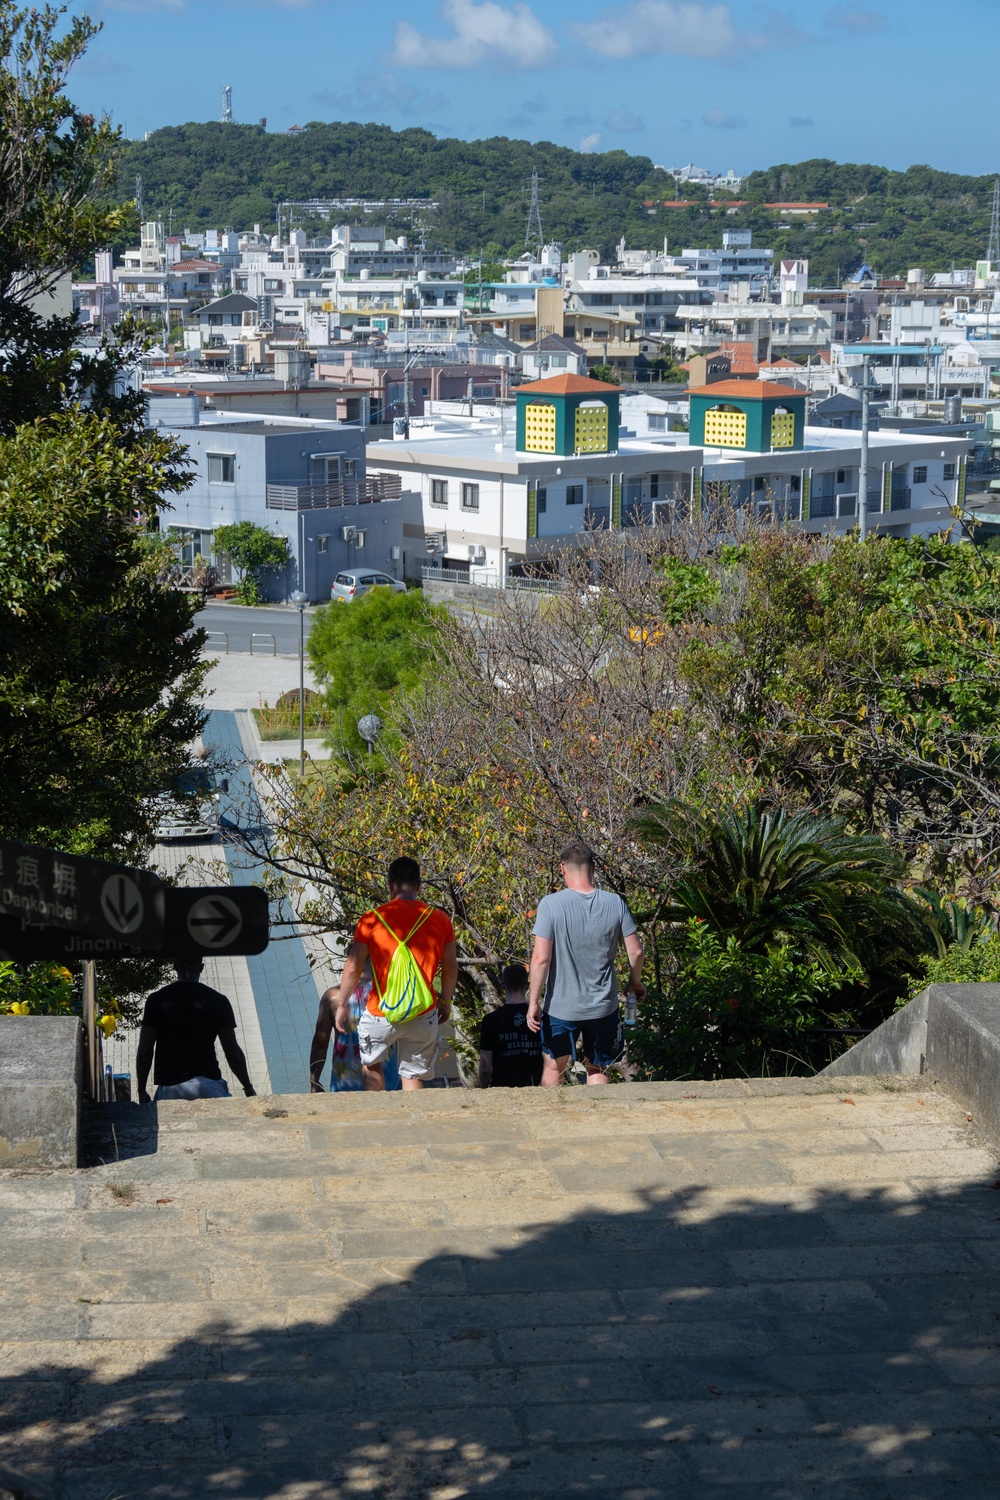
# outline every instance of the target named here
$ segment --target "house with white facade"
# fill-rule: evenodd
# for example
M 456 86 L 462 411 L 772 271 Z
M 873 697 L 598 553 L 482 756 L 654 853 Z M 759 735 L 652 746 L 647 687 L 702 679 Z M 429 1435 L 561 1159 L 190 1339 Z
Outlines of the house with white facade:
M 438 416 L 411 425 L 408 439 L 373 443 L 367 449 L 369 472 L 397 475 L 404 496 L 412 496 L 416 512 L 404 521 L 407 552 L 433 568 L 489 584 L 524 570 L 596 525 L 626 532 L 637 518 L 652 522 L 723 497 L 760 514 L 797 522 L 807 532 L 848 531 L 856 525 L 860 438 L 857 432 L 805 426 L 805 394 L 773 382 L 725 381 L 697 393 L 703 409 L 701 437 L 670 430 L 670 412 L 649 408 L 624 422 L 618 388 L 568 375 L 520 387 L 514 406 L 498 415 Z M 879 431 L 870 435 L 868 496 L 871 528 L 892 535 L 931 534 L 950 526 L 953 505 L 962 503 L 968 439 Z M 739 412 L 767 410 L 770 436 L 754 446 Z

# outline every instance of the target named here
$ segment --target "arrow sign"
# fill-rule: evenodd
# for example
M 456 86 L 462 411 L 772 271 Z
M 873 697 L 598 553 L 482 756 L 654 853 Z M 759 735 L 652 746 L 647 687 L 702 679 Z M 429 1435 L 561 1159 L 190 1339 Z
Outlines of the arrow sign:
M 191 940 L 213 950 L 229 946 L 230 942 L 237 939 L 243 924 L 242 914 L 237 904 L 227 896 L 212 896 L 200 899 L 190 908 L 187 918 L 187 929 Z
M 153 950 L 131 933 L 110 937 L 86 935 L 48 925 L 28 924 L 0 914 L 0 956 L 16 962 L 64 961 L 136 956 L 153 952 L 164 960 L 259 953 L 267 947 L 269 938 L 269 908 L 266 893 L 257 887 L 167 888 L 164 893 L 165 922 L 162 945 Z M 110 894 L 113 911 L 125 922 L 140 922 L 127 886 L 122 893 L 115 884 Z
M 120 936 L 130 935 L 141 925 L 144 912 L 143 898 L 136 884 L 126 874 L 120 873 L 106 880 L 101 891 L 101 908 L 109 924 Z
M 177 958 L 261 953 L 267 946 L 269 939 L 269 905 L 266 893 L 258 887 L 242 886 L 226 888 L 172 888 L 166 892 L 166 930 L 163 951 Z
M 160 951 L 163 937 L 163 881 L 150 872 L 0 838 L 0 918 L 18 919 L 19 925 L 64 930 L 84 935 L 98 943 L 126 939 L 147 952 Z

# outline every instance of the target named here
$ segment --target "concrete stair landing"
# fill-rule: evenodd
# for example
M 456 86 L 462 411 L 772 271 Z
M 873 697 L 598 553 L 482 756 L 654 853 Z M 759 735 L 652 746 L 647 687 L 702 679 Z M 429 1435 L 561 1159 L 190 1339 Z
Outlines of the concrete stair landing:
M 997 1157 L 956 1102 L 925 1079 L 843 1079 L 381 1096 L 298 1096 L 110 1109 L 90 1124 L 88 1167 L 50 1174 L 0 1173 L 0 1461 L 54 1500 L 354 1500 L 507 1500 L 547 1496 L 879 1500 L 990 1496 L 1000 1490 L 1000 1199 Z

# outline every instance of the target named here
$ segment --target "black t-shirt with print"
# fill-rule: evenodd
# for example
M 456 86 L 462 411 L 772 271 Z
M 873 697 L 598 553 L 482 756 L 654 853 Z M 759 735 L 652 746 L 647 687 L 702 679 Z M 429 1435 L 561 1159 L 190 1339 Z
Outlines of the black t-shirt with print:
M 527 1027 L 527 1002 L 519 1004 L 506 1004 L 488 1014 L 481 1023 L 480 1038 L 481 1049 L 492 1053 L 492 1087 L 530 1087 L 540 1085 L 542 1070 L 541 1038 Z

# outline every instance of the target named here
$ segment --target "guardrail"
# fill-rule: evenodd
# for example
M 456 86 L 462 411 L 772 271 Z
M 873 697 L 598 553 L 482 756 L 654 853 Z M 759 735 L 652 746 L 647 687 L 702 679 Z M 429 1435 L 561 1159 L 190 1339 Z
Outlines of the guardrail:
M 437 568 L 432 565 L 421 567 L 422 581 L 444 583 L 462 588 L 500 588 L 499 570 L 471 567 L 468 574 L 457 570 Z M 559 592 L 563 585 L 555 580 L 523 578 L 518 576 L 508 575 L 503 585 L 505 589 L 516 592 L 533 592 L 551 594 Z
M 250 641 L 250 654 L 254 656 L 254 641 L 259 640 L 270 639 L 272 643 L 272 655 L 276 657 L 276 638 L 272 633 L 262 632 L 256 632 L 251 634 Z
M 359 480 L 347 480 L 327 484 L 305 485 L 266 485 L 266 509 L 301 511 L 376 502 L 401 498 L 403 481 L 399 474 L 386 473 Z
M 217 631 L 206 632 L 205 650 L 214 650 L 218 649 L 213 643 L 213 638 L 217 640 L 220 639 L 224 641 L 224 650 L 222 654 L 229 655 L 229 637 L 227 632 Z

